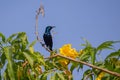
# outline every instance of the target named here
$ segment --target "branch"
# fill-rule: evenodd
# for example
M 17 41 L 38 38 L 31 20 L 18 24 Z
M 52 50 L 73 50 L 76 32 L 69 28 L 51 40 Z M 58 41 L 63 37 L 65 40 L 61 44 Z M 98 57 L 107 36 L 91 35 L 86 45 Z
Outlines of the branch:
M 49 52 L 51 52 L 51 50 L 50 50 L 46 47 L 42 41 L 43 40 L 39 37 L 38 28 L 38 18 L 41 13 L 44 18 L 45 14 L 44 8 L 42 4 L 40 4 L 40 6 L 38 10 L 36 11 L 37 15 L 36 13 L 36 19 L 35 30 L 35 34 L 38 41 L 38 43 L 39 41 L 42 46 L 43 47 Z
M 110 74 L 116 76 L 120 77 L 120 74 L 116 72 L 111 71 L 106 69 L 101 68 L 96 66 L 83 61 L 79 61 L 72 58 L 68 57 L 58 54 L 51 56 L 44 59 L 54 58 L 58 56 L 59 57 L 61 57 L 72 61 L 86 65 L 92 68 L 97 69 Z

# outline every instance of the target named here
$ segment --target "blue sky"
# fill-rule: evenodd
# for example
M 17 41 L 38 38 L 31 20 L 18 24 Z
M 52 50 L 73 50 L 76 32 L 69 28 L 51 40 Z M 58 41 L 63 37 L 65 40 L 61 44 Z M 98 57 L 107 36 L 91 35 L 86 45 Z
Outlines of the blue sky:
M 92 45 L 96 47 L 97 46 L 104 41 L 111 40 L 120 40 L 120 0 L 41 0 L 43 5 L 44 5 L 45 11 L 45 16 L 44 18 L 40 16 L 39 19 L 39 32 L 41 39 L 44 32 L 45 27 L 48 25 L 53 25 L 57 27 L 53 30 L 56 34 L 55 33 L 53 37 L 54 43 L 54 47 L 52 48 L 56 49 L 60 48 L 63 45 L 69 43 L 71 43 L 73 47 L 77 49 L 80 49 L 83 48 L 79 45 L 85 42 L 81 39 L 83 37 L 87 39 Z M 40 4 L 40 0 L 1 0 L 0 3 L 0 32 L 1 32 L 7 36 L 7 37 L 14 33 L 19 32 L 26 32 L 28 36 L 30 42 L 36 39 L 34 32 L 35 32 L 35 17 L 36 13 L 35 11 L 39 8 Z M 39 51 L 46 56 L 49 54 L 48 52 L 44 50 L 38 42 L 37 45 L 36 44 L 35 49 Z M 79 78 L 81 74 L 75 73 L 75 79 Z M 119 44 L 115 46 L 117 47 L 115 48 L 120 48 L 120 44 Z

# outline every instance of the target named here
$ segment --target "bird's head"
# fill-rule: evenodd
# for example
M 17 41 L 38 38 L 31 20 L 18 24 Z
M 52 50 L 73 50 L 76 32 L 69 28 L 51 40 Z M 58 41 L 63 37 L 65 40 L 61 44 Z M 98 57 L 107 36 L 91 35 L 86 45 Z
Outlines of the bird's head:
M 55 26 L 47 26 L 46 29 L 48 30 L 52 30 L 50 29 L 55 28 Z
M 50 32 L 52 28 L 55 28 L 55 26 L 47 26 L 45 32 Z

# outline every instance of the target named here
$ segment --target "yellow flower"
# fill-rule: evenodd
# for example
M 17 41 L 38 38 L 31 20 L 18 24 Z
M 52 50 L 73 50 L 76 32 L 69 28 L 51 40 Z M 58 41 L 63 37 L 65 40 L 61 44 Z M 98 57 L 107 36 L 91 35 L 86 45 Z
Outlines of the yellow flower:
M 77 51 L 73 48 L 72 49 L 71 44 L 66 44 L 59 49 L 61 55 L 68 57 L 73 58 L 75 59 L 78 55 Z M 69 64 L 69 60 L 65 59 L 62 59 L 58 61 L 64 66 L 67 66 Z
M 60 54 L 68 57 L 75 58 L 79 55 L 78 54 L 77 52 L 73 47 L 72 49 L 71 44 L 68 44 L 64 45 L 64 46 L 60 48 Z
M 105 72 L 100 72 L 100 73 L 96 79 L 97 80 L 101 80 L 105 74 Z

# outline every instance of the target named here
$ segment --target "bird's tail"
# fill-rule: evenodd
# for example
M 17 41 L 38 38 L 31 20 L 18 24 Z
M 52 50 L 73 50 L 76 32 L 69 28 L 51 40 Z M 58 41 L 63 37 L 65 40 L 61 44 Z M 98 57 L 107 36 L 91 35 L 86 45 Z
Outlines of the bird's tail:
M 48 48 L 52 51 L 53 51 L 52 48 Z

